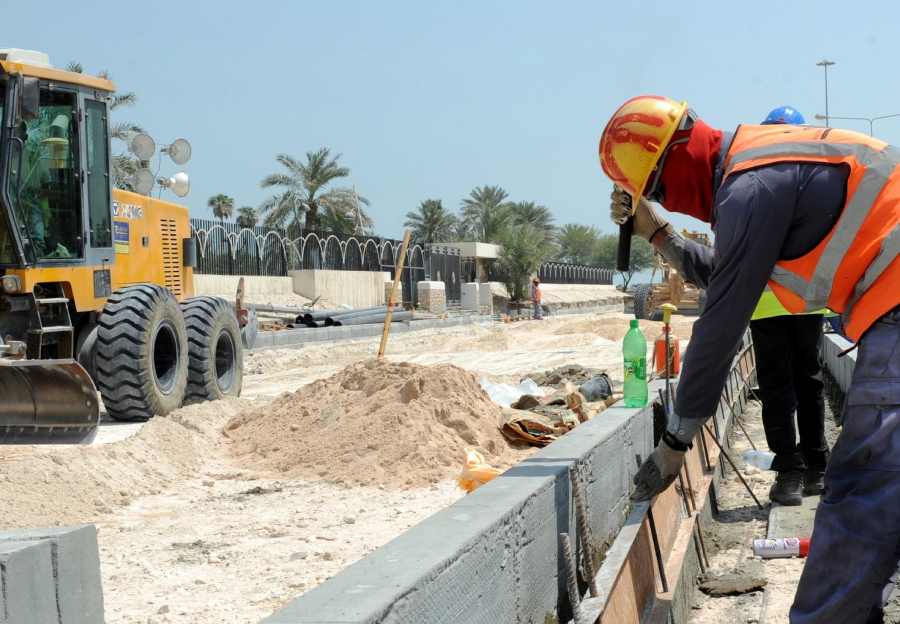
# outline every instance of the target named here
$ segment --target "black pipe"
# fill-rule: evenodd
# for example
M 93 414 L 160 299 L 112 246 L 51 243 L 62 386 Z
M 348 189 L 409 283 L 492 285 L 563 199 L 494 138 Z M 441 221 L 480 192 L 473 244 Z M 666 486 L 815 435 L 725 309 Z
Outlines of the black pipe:
M 621 272 L 628 272 L 630 267 L 631 240 L 633 233 L 634 218 L 630 217 L 625 223 L 620 225 L 618 245 L 617 262 L 616 269 Z
M 359 316 L 335 322 L 334 326 L 344 326 L 366 324 L 383 323 L 387 315 L 386 311 L 385 313 L 366 316 Z M 392 314 L 392 322 L 406 321 L 413 319 L 414 313 L 411 311 L 399 311 Z
M 381 305 L 383 306 L 375 306 L 359 309 L 352 309 L 346 310 L 342 309 L 336 310 L 321 310 L 310 312 L 303 314 L 304 321 L 314 320 L 317 321 L 323 320 L 329 317 L 339 316 L 345 314 L 349 314 L 386 309 L 387 306 Z

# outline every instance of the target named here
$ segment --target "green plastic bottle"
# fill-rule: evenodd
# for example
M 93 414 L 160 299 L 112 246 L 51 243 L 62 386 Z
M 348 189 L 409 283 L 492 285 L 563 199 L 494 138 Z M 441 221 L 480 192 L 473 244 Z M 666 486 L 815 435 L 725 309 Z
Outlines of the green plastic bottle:
M 627 407 L 642 407 L 648 403 L 648 387 L 646 375 L 646 359 L 647 347 L 646 340 L 639 328 L 638 319 L 631 319 L 630 328 L 626 334 L 623 341 L 624 371 L 624 402 Z

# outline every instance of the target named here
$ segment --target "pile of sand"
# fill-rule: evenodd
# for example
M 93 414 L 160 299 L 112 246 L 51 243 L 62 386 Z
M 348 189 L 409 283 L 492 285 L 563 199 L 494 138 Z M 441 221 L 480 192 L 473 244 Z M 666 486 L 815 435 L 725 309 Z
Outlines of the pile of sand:
M 570 323 L 558 328 L 554 333 L 555 335 L 590 334 L 615 342 L 621 342 L 630 327 L 630 319 L 624 316 L 610 316 L 592 320 Z M 687 317 L 673 316 L 671 323 L 672 330 L 678 339 L 687 341 L 691 338 L 692 330 L 696 317 Z M 659 321 L 639 320 L 639 327 L 649 342 L 655 339 L 663 330 L 663 323 Z
M 121 506 L 129 504 L 134 497 L 158 492 L 186 478 L 199 476 L 198 466 L 207 464 L 218 455 L 219 430 L 228 418 L 241 411 L 249 402 L 237 398 L 182 408 L 165 417 L 154 417 L 133 436 L 111 444 L 42 448 L 24 456 L 13 456 L 3 463 L 0 478 L 0 529 L 71 524 L 91 522 Z M 4 459 L 5 450 L 0 452 L 0 460 Z
M 425 366 L 374 359 L 351 365 L 328 379 L 320 380 L 280 397 L 262 408 L 252 408 L 229 421 L 224 434 L 234 442 L 226 451 L 242 467 L 291 477 L 402 487 L 419 487 L 460 475 L 466 446 L 474 447 L 495 467 L 506 468 L 534 451 L 524 446 L 511 446 L 498 429 L 502 409 L 492 403 L 472 374 L 452 365 Z

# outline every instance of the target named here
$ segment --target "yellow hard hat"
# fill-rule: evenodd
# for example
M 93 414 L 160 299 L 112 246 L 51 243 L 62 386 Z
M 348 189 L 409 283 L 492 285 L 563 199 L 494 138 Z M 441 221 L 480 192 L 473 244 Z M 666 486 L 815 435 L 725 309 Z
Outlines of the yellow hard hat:
M 653 172 L 688 110 L 686 101 L 679 104 L 675 100 L 653 95 L 646 95 L 633 98 L 621 106 L 612 117 L 603 132 L 599 146 L 599 156 L 603 171 L 614 183 L 632 196 L 634 211 Z

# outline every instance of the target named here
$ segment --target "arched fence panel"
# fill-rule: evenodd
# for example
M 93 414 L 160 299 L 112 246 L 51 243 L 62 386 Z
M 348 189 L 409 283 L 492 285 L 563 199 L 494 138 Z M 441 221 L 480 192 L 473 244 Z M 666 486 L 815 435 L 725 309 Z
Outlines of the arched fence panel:
M 614 270 L 610 269 L 555 262 L 548 262 L 541 266 L 537 275 L 542 283 L 553 284 L 576 284 L 613 285 Z

